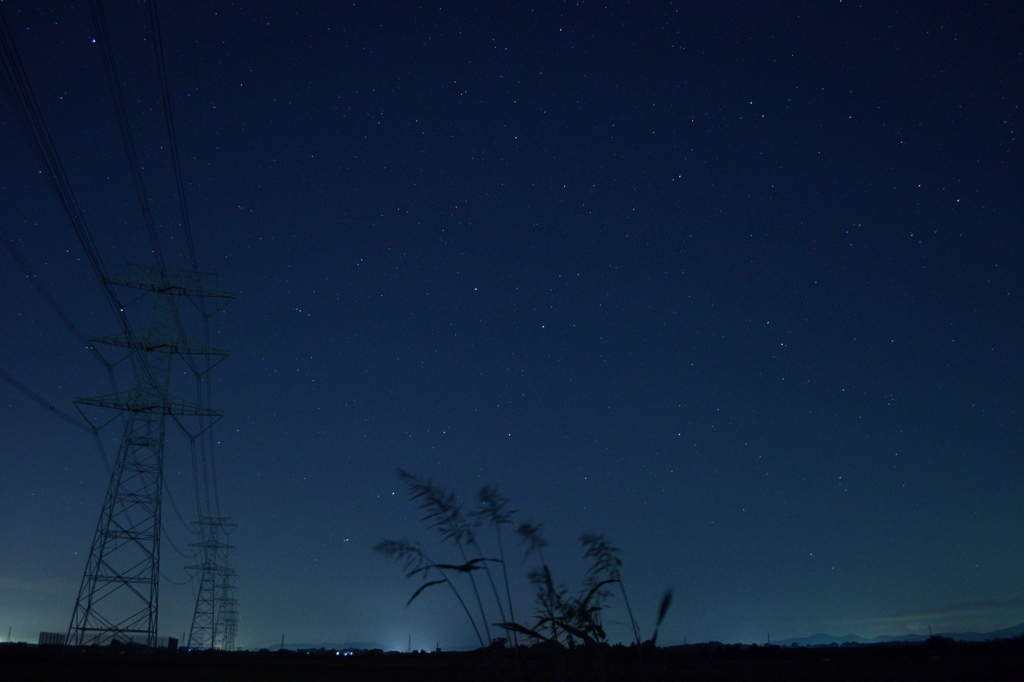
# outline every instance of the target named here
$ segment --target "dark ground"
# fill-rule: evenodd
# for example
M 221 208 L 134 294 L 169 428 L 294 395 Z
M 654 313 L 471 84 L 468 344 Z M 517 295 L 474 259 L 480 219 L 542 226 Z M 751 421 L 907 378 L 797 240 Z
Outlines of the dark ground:
M 518 662 L 512 650 L 494 651 L 393 654 L 368 652 L 345 656 L 332 651 L 292 652 L 196 652 L 131 649 L 81 649 L 0 644 L 0 680 L 158 680 L 509 680 L 560 680 L 799 680 L 1024 680 L 1024 638 L 978 643 L 957 643 L 936 638 L 926 643 L 810 648 L 704 645 L 655 649 L 608 647 L 594 650 L 558 651 L 519 650 Z

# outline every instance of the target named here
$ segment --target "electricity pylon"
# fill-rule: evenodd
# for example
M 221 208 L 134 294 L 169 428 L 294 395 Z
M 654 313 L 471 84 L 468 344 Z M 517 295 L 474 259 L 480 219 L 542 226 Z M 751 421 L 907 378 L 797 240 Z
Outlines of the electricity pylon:
M 124 431 L 71 619 L 67 641 L 72 645 L 108 644 L 117 641 L 157 646 L 161 522 L 165 429 L 168 416 L 184 429 L 183 417 L 207 418 L 207 428 L 223 413 L 173 396 L 169 392 L 173 356 L 180 356 L 195 371 L 191 356 L 227 356 L 226 352 L 187 341 L 179 312 L 179 299 L 232 298 L 231 294 L 209 287 L 207 274 L 131 265 L 131 278 L 108 283 L 153 294 L 153 306 L 148 325 L 143 331 L 89 339 L 93 342 L 121 347 L 130 350 L 136 383 L 133 389 L 115 394 L 75 399 L 76 407 L 91 406 L 115 410 L 123 415 Z
M 224 632 L 221 620 L 224 607 L 223 598 L 228 597 L 233 598 L 233 592 L 226 594 L 222 584 L 224 576 L 233 576 L 233 571 L 226 566 L 228 557 L 235 548 L 227 542 L 227 534 L 237 526 L 225 517 L 204 517 L 197 522 L 197 531 L 201 540 L 190 545 L 200 558 L 200 564 L 187 567 L 188 570 L 198 571 L 200 578 L 195 609 L 187 644 L 189 648 L 206 649 L 223 648 Z
M 237 600 L 235 596 L 237 589 L 235 582 L 236 574 L 233 568 L 222 567 L 219 572 L 220 580 L 218 586 L 218 594 L 219 606 L 217 616 L 217 633 L 221 639 L 220 643 L 223 650 L 234 651 L 238 623 Z

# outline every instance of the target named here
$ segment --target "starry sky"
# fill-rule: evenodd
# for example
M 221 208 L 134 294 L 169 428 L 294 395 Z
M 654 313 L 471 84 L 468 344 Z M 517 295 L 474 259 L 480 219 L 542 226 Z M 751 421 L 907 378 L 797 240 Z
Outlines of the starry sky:
M 215 430 L 219 509 L 234 519 L 241 647 L 290 642 L 372 642 L 391 649 L 472 646 L 473 631 L 449 595 L 429 592 L 406 609 L 416 584 L 371 548 L 382 537 L 412 537 L 446 558 L 394 474 L 399 467 L 430 477 L 471 501 L 481 484 L 496 484 L 526 519 L 544 523 L 555 579 L 575 589 L 584 577 L 579 534 L 597 529 L 622 549 L 624 581 L 646 637 L 666 586 L 676 595 L 658 641 L 762 641 L 822 632 L 865 635 L 1000 628 L 1024 621 L 1022 342 L 1024 14 L 1013 2 L 537 3 L 224 2 L 160 3 L 170 90 L 199 263 L 238 298 L 213 320 L 213 343 L 232 354 L 215 372 L 214 404 L 226 414 Z M 23 640 L 66 629 L 108 479 L 92 438 L 0 382 L 0 628 Z M 87 4 L 6 0 L 1 4 L 50 132 L 108 271 L 122 277 L 129 262 L 152 263 Z M 118 325 L 6 99 L 0 113 L 0 225 L 74 323 L 87 335 L 114 334 Z M 107 377 L 5 251 L 0 252 L 0 368 L 67 412 L 73 398 L 107 393 Z M 146 4 L 107 2 L 104 8 L 167 265 L 188 269 Z M 160 634 L 180 636 L 191 619 L 189 457 L 180 438 L 168 440 L 166 501 Z M 508 547 L 517 611 L 533 609 L 521 548 Z M 605 620 L 611 641 L 631 639 L 621 602 L 613 598 Z M 111 454 L 121 435 L 113 425 L 101 432 Z

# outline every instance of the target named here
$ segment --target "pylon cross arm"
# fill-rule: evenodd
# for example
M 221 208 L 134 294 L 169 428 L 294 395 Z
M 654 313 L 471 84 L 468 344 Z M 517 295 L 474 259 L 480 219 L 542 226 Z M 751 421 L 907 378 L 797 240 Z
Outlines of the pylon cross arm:
M 85 398 L 75 398 L 73 402 L 78 405 L 86 405 L 129 412 L 152 412 L 175 416 L 222 417 L 223 411 L 205 407 L 170 395 L 165 395 L 161 398 L 155 396 L 151 399 L 143 398 L 130 391 Z
M 164 342 L 148 342 L 133 334 L 131 338 L 124 334 L 89 337 L 90 343 L 112 345 L 137 350 L 152 352 L 170 353 L 182 355 L 201 355 L 228 356 L 228 351 L 211 347 L 206 345 L 180 341 Z
M 104 283 L 140 290 L 171 295 L 194 297 L 209 297 L 233 299 L 235 294 L 210 286 L 209 282 L 216 276 L 211 273 L 204 273 L 166 268 L 157 268 L 136 264 L 129 264 L 129 278 L 107 278 Z

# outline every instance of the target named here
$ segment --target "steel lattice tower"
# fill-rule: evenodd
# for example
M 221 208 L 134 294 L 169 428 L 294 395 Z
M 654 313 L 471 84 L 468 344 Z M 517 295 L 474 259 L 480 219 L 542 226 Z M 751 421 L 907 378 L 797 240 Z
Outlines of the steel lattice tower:
M 206 282 L 211 276 L 192 272 L 132 266 L 131 278 L 109 283 L 153 294 L 153 306 L 148 325 L 142 332 L 95 338 L 89 341 L 130 349 L 136 383 L 130 391 L 90 398 L 75 399 L 76 407 L 91 406 L 116 410 L 124 415 L 124 431 L 69 626 L 68 645 L 108 644 L 114 641 L 133 642 L 155 647 L 157 638 L 160 565 L 160 547 L 165 429 L 168 416 L 181 426 L 183 417 L 209 418 L 209 425 L 223 413 L 172 396 L 169 391 L 173 356 L 225 356 L 226 352 L 187 342 L 177 306 L 182 298 L 196 299 L 205 297 L 232 298 L 230 294 L 209 287 Z
M 216 630 L 220 639 L 220 648 L 226 651 L 234 651 L 238 623 L 237 600 L 235 596 L 237 589 L 235 582 L 236 574 L 233 568 L 222 567 L 219 572 L 217 625 Z
M 223 648 L 224 632 L 221 620 L 224 607 L 223 599 L 227 596 L 233 598 L 233 593 L 226 595 L 222 587 L 222 577 L 228 570 L 233 577 L 233 570 L 226 568 L 226 562 L 234 547 L 227 543 L 227 534 L 237 526 L 225 517 L 202 517 L 197 524 L 200 541 L 190 545 L 201 559 L 201 563 L 187 568 L 199 572 L 200 580 L 195 609 L 187 644 L 189 648 L 208 649 Z

